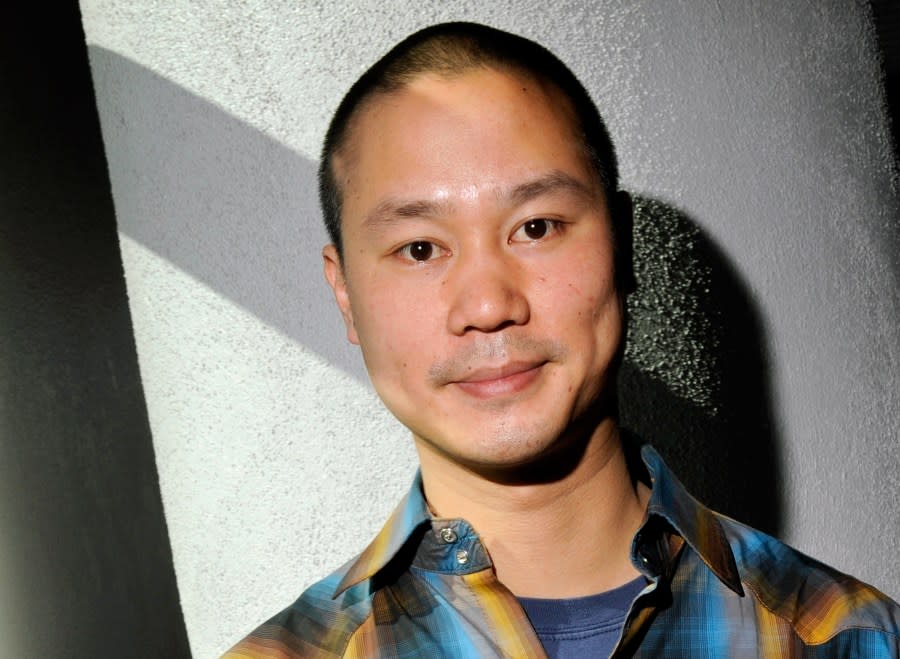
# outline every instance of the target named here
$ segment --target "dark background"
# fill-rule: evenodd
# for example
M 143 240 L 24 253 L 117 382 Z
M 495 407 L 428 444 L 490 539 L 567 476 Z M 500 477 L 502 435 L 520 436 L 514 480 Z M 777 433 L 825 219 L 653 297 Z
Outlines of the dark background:
M 58 657 L 187 657 L 189 650 L 180 607 L 134 345 L 109 184 L 77 3 L 69 2 L 31 10 L 19 2 L 4 11 L 0 41 L 0 569 L 0 649 L 11 656 Z M 900 14 L 897 1 L 873 0 L 872 6 L 882 52 L 895 156 L 898 143 L 898 79 Z M 777 486 L 772 501 L 737 515 L 769 530 L 778 531 Z M 708 245 L 714 281 L 740 285 L 735 275 L 718 268 L 714 246 Z M 632 384 L 653 395 L 654 383 L 637 370 L 625 374 Z M 711 417 L 709 433 L 717 433 L 722 422 L 738 427 L 742 420 Z M 727 316 L 753 314 L 744 308 L 714 310 Z M 753 368 L 765 372 L 763 355 L 751 355 Z M 741 505 L 735 500 L 717 500 L 726 511 Z M 712 503 L 727 493 L 698 493 Z M 669 222 L 690 221 L 669 213 Z
M 891 123 L 895 163 L 898 159 L 900 140 L 900 2 L 896 0 L 872 0 L 871 4 L 875 21 L 875 25 L 881 50 L 886 96 Z
M 72 2 L 55 3 L 9 3 L 0 20 L 0 344 L 0 655 L 7 657 L 190 657 L 178 595 L 132 332 L 109 183 L 78 6 Z

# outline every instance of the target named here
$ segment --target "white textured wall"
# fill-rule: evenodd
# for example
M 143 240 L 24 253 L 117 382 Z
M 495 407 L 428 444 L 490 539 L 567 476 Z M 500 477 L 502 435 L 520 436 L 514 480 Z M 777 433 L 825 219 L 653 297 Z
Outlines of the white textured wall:
M 752 1 L 460 2 L 343 3 L 340 9 L 308 3 L 81 0 L 108 158 L 137 344 L 182 605 L 195 657 L 213 656 L 291 600 L 309 583 L 360 550 L 408 485 L 415 462 L 405 431 L 377 404 L 320 280 L 319 250 L 324 238 L 314 194 L 314 164 L 327 120 L 345 89 L 365 67 L 405 34 L 428 23 L 452 18 L 482 21 L 535 38 L 560 54 L 592 90 L 611 126 L 628 188 L 679 208 L 718 244 L 758 304 L 763 322 L 784 486 L 783 536 L 797 546 L 900 597 L 900 579 L 892 561 L 900 542 L 900 334 L 898 203 L 891 190 L 889 139 L 881 103 L 874 35 L 865 3 Z

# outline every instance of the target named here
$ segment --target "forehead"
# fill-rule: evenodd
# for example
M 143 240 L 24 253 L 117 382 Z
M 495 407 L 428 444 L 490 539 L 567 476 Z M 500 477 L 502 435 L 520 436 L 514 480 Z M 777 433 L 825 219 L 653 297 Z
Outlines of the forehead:
M 429 193 L 437 186 L 459 189 L 492 183 L 501 186 L 515 185 L 519 177 L 533 178 L 550 170 L 570 169 L 570 174 L 595 184 L 571 101 L 551 83 L 521 73 L 479 67 L 450 77 L 423 73 L 400 89 L 368 98 L 356 113 L 344 144 L 334 158 L 335 178 L 343 192 L 345 212 L 362 198 L 379 191 L 405 195 Z

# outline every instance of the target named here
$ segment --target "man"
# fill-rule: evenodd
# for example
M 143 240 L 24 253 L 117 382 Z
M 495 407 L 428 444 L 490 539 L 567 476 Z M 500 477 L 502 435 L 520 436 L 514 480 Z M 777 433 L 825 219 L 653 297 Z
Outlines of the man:
M 411 430 L 422 468 L 410 492 L 369 547 L 235 647 L 228 657 L 362 657 L 805 656 L 900 657 L 900 610 L 888 597 L 692 500 L 650 447 L 637 456 L 617 425 L 614 380 L 623 349 L 624 303 L 630 288 L 630 204 L 618 187 L 615 155 L 603 122 L 582 86 L 562 63 L 537 44 L 481 25 L 449 24 L 430 27 L 404 40 L 361 77 L 343 100 L 328 131 L 320 171 L 321 197 L 332 244 L 324 249 L 325 273 L 345 322 L 349 341 L 360 345 L 373 385 L 389 409 Z

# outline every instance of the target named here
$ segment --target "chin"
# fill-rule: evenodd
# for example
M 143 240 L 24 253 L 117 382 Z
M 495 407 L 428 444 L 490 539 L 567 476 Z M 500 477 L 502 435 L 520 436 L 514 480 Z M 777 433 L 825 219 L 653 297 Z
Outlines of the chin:
M 598 427 L 605 421 L 616 417 L 615 392 L 606 390 L 583 409 L 568 417 L 557 419 L 555 424 L 547 424 L 529 429 L 519 428 L 517 433 L 511 433 L 499 438 L 499 450 L 493 451 L 492 462 L 483 464 L 483 473 L 492 472 L 492 479 L 509 483 L 535 484 L 560 480 L 568 475 L 581 463 Z
M 560 460 L 561 456 L 571 454 L 570 450 L 575 444 L 564 430 L 565 426 L 544 427 L 499 427 L 487 431 L 482 427 L 471 433 L 465 433 L 467 437 L 478 436 L 481 440 L 475 444 L 463 440 L 438 442 L 422 440 L 440 453 L 443 458 L 490 480 L 508 483 L 521 483 L 555 479 L 560 476 L 558 466 L 561 462 L 570 463 L 570 459 Z M 466 447 L 461 450 L 452 445 Z

